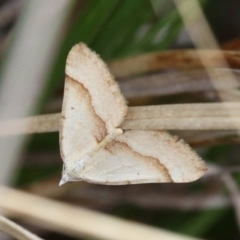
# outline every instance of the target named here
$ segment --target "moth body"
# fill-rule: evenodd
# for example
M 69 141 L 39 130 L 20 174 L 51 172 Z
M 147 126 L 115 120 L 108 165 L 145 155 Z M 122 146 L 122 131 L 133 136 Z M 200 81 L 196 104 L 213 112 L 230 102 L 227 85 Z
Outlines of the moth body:
M 189 182 L 194 181 L 201 177 L 206 170 L 205 164 L 189 146 L 182 141 L 179 141 L 174 137 L 164 131 L 154 130 L 150 131 L 146 130 L 128 130 L 123 132 L 119 127 L 123 121 L 127 113 L 127 107 L 126 102 L 116 82 L 105 64 L 96 53 L 92 52 L 85 44 L 80 43 L 74 46 L 68 55 L 66 67 L 66 74 L 62 112 L 62 118 L 60 130 L 60 147 L 61 153 L 64 163 L 62 178 L 60 184 L 70 181 L 82 180 L 95 183 L 116 185 L 127 184 L 162 182 Z

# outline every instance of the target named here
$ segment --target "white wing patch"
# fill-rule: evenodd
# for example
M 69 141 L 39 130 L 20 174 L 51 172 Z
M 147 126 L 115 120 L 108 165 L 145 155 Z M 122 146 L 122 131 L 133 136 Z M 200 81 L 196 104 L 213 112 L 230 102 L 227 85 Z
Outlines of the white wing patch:
M 203 175 L 206 170 L 205 164 L 188 145 L 180 141 L 163 131 L 155 131 L 131 130 L 124 132 L 118 128 L 126 115 L 127 109 L 124 98 L 121 93 L 116 82 L 109 72 L 106 66 L 100 58 L 83 44 L 78 44 L 72 48 L 67 59 L 66 70 L 66 75 L 62 113 L 62 118 L 60 132 L 60 145 L 61 153 L 64 163 L 63 175 L 60 184 L 70 181 L 84 180 L 90 182 L 105 184 L 113 184 L 117 185 L 124 184 L 144 183 L 155 182 L 188 182 L 196 180 Z

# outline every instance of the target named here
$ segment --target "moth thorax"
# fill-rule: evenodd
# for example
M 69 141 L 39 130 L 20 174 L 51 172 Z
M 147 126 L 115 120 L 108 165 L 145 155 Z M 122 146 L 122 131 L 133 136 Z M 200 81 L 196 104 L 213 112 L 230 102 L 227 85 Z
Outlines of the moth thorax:
M 102 148 L 103 148 L 109 143 L 115 140 L 119 135 L 123 134 L 123 130 L 119 128 L 114 129 L 110 130 L 106 137 L 99 143 L 99 147 Z

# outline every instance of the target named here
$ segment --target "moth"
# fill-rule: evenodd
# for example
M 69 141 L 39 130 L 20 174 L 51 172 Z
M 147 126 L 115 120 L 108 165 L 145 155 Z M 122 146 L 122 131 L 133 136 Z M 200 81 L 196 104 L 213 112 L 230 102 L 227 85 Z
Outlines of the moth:
M 194 181 L 201 177 L 206 170 L 205 164 L 189 146 L 182 141 L 170 135 L 165 131 L 127 130 L 123 130 L 119 127 L 123 121 L 128 109 L 126 102 L 116 82 L 105 64 L 96 53 L 91 51 L 85 44 L 81 43 L 74 46 L 69 53 L 66 64 L 66 73 L 60 131 L 60 146 L 61 156 L 64 163 L 62 177 L 60 185 L 69 181 L 77 181 L 82 180 L 93 183 L 116 185 L 159 182 L 157 183 L 172 182 L 177 183 Z

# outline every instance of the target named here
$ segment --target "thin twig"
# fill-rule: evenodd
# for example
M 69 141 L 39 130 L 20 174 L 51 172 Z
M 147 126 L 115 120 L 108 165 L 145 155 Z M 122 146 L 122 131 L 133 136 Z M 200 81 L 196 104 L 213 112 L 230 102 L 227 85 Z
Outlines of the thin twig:
M 102 239 L 121 240 L 146 240 L 144 239 L 152 240 L 159 239 L 170 240 L 180 240 L 195 239 L 190 237 L 184 236 L 157 228 L 155 228 L 132 222 L 115 218 L 110 216 L 92 211 L 51 200 L 46 199 L 4 187 L 0 187 L 0 193 L 1 197 L 0 202 L 0 209 L 6 213 L 13 215 L 20 218 L 22 217 L 31 222 L 36 221 L 41 222 L 46 228 L 75 237 L 88 236 Z
M 0 215 L 0 231 L 2 231 L 15 238 L 19 240 L 43 240 L 43 239 L 30 232 L 12 221 L 11 221 L 3 216 Z

